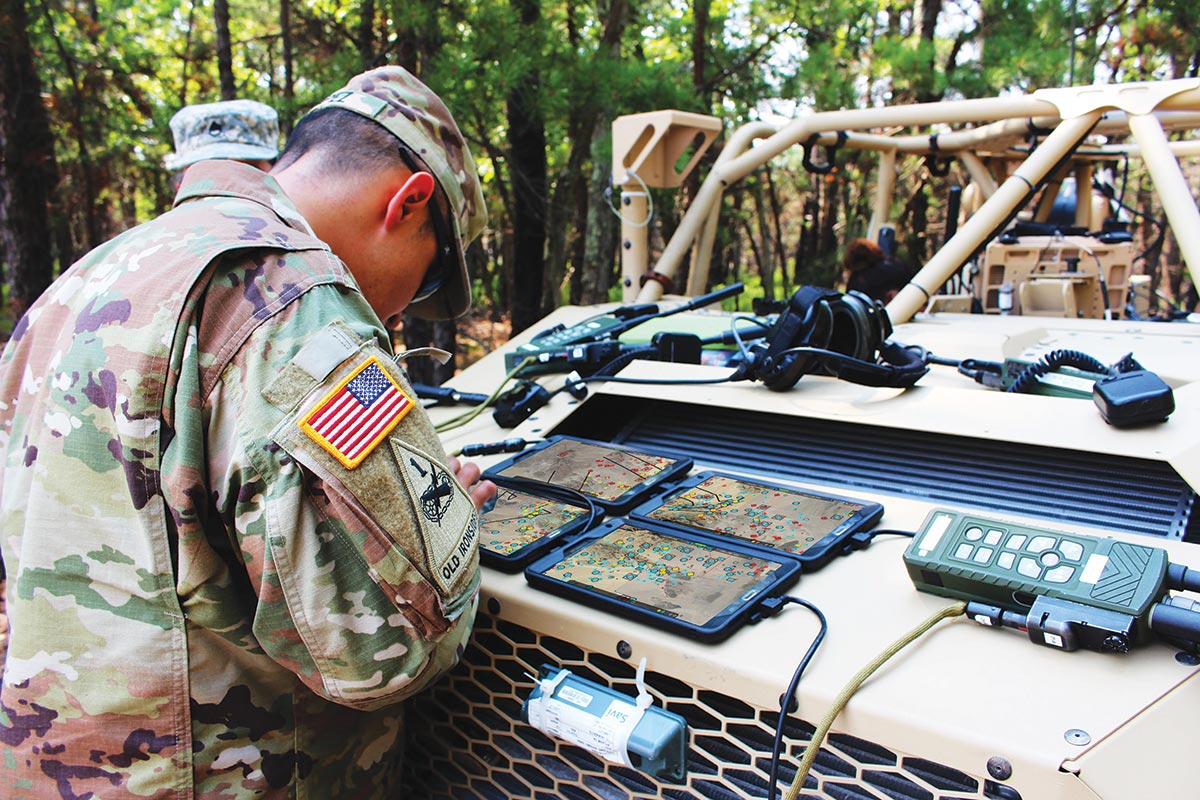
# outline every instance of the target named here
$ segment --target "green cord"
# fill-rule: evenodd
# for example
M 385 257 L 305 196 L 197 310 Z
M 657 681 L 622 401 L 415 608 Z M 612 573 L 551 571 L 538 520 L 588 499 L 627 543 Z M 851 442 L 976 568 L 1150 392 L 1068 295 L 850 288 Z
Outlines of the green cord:
M 435 431 L 441 433 L 463 425 L 472 420 L 479 415 L 495 401 L 510 381 L 528 365 L 536 360 L 534 356 L 528 356 L 506 375 L 504 379 L 492 394 L 482 403 L 470 410 L 450 419 L 441 422 L 435 425 Z
M 942 608 L 919 625 L 894 642 L 851 678 L 838 695 L 813 734 L 791 784 L 784 795 L 783 800 L 796 800 L 819 753 L 820 747 L 837 717 L 854 694 L 868 678 L 894 655 L 930 630 L 935 625 L 944 619 L 960 616 L 965 613 L 966 603 L 961 601 Z

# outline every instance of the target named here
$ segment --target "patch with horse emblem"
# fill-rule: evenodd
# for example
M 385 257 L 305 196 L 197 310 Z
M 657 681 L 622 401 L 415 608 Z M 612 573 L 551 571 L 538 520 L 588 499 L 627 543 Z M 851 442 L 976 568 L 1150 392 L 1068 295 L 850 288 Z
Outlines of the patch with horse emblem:
M 299 426 L 307 435 L 349 469 L 357 467 L 416 404 L 381 366 L 376 358 L 371 357 L 352 372 L 300 419 Z
M 390 445 L 412 503 L 429 561 L 429 572 L 446 596 L 452 596 L 461 589 L 460 582 L 464 578 L 469 581 L 477 561 L 478 519 L 473 502 L 465 490 L 459 486 L 456 478 L 441 461 L 392 438 Z

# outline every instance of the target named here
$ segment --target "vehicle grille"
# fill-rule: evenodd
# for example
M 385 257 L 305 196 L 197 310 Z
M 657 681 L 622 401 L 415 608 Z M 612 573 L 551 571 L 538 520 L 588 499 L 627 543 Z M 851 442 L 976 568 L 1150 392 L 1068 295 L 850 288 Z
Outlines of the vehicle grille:
M 681 784 L 661 781 L 636 770 L 604 762 L 583 749 L 549 737 L 521 721 L 521 708 L 543 663 L 566 667 L 579 676 L 636 696 L 634 667 L 619 659 L 592 652 L 481 612 L 463 662 L 435 687 L 410 703 L 406 765 L 413 798 L 466 800 L 506 800 L 512 798 L 591 800 L 734 800 L 766 797 L 777 711 L 757 709 L 736 698 L 693 687 L 681 678 L 647 672 L 644 679 L 657 704 L 687 719 L 689 736 L 686 779 Z M 1020 800 L 1021 795 L 1011 787 L 848 735 L 832 733 L 808 777 L 804 796 L 843 800 Z M 783 796 L 815 728 L 791 717 L 787 722 L 776 797 Z
M 751 411 L 598 394 L 568 418 L 553 432 L 615 442 L 652 452 L 663 451 L 689 456 L 709 467 L 724 467 L 837 487 L 850 487 L 1009 514 L 1192 542 L 1200 541 L 1200 514 L 1195 514 L 1196 493 L 1166 462 L 1000 441 Z

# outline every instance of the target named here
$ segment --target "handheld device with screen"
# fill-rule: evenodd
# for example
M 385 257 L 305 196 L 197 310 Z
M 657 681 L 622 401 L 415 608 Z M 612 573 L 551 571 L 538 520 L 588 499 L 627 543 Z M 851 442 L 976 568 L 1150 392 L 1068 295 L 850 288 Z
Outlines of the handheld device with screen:
M 565 436 L 552 436 L 486 471 L 484 477 L 489 479 L 522 478 L 566 487 L 585 494 L 609 514 L 621 514 L 666 484 L 686 474 L 692 466 L 691 458 L 665 453 L 646 453 L 622 445 Z
M 665 494 L 649 500 L 630 512 L 631 518 L 654 522 L 687 532 L 698 531 L 780 551 L 803 562 L 806 571 L 812 571 L 837 555 L 847 536 L 873 527 L 884 511 L 881 504 L 715 471 L 706 471 L 693 475 Z
M 555 549 L 527 567 L 524 574 L 531 585 L 600 609 L 707 642 L 725 638 L 745 622 L 756 621 L 764 615 L 759 607 L 764 600 L 781 594 L 800 577 L 800 563 L 792 558 L 728 540 L 720 540 L 700 534 L 684 534 L 652 523 L 615 518 Z
M 498 488 L 495 507 L 480 516 L 480 556 L 483 563 L 506 572 L 516 572 L 567 535 L 585 529 L 597 518 L 597 510 L 552 492 L 558 486 L 545 487 L 552 491 L 539 493 L 525 482 L 496 479 Z

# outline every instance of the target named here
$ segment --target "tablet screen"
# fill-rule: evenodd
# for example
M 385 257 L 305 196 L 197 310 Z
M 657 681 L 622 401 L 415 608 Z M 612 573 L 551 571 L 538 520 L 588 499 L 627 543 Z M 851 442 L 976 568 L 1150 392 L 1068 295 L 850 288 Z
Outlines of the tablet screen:
M 745 604 L 776 579 L 774 573 L 780 564 L 767 558 L 731 552 L 715 546 L 674 537 L 625 523 L 540 571 L 547 577 L 625 602 L 648 608 L 660 614 L 701 626 Z
M 674 458 L 639 453 L 604 444 L 564 439 L 553 443 L 511 464 L 498 473 L 503 476 L 522 477 L 568 487 L 601 500 L 617 500 L 678 463 Z
M 499 555 L 510 556 L 562 530 L 571 523 L 588 514 L 588 510 L 507 487 L 499 487 L 495 507 L 481 517 L 480 546 Z
M 673 524 L 735 537 L 795 554 L 800 554 L 832 532 L 847 527 L 856 516 L 861 516 L 866 504 L 840 498 L 816 495 L 779 486 L 763 484 L 726 475 L 713 475 L 702 482 L 664 500 L 662 505 L 639 516 Z

